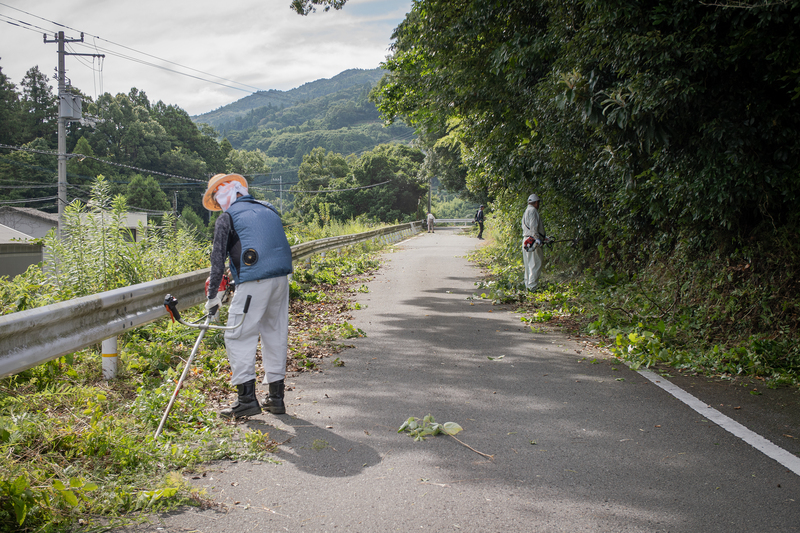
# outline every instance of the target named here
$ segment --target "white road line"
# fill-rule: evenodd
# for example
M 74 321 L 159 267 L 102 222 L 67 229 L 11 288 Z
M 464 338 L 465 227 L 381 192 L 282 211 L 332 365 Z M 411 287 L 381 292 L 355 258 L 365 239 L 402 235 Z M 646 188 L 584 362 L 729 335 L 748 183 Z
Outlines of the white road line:
M 776 445 L 737 422 L 696 398 L 676 385 L 650 371 L 644 370 L 638 370 L 640 374 L 706 418 L 776 461 L 796 474 L 800 476 L 800 458 Z

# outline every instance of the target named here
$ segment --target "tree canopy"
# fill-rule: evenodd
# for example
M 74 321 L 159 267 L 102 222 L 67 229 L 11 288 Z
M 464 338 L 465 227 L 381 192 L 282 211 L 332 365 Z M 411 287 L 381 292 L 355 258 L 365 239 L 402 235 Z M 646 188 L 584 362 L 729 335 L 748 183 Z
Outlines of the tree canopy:
M 383 66 L 390 72 L 373 94 L 386 120 L 402 117 L 425 131 L 445 133 L 459 141 L 471 191 L 485 189 L 513 212 L 531 191 L 551 198 L 567 222 L 594 240 L 612 239 L 638 249 L 645 242 L 674 243 L 680 234 L 689 235 L 700 246 L 737 242 L 756 232 L 795 224 L 800 162 L 800 70 L 796 59 L 800 56 L 800 1 L 755 4 L 745 9 L 724 8 L 690 0 L 545 2 L 535 0 L 487 1 L 419 0 L 395 32 L 392 53 Z
M 332 8 L 339 10 L 346 4 L 347 0 L 292 0 L 290 7 L 296 12 L 301 15 L 307 15 L 316 11 L 316 6 L 324 6 L 323 11 L 328 11 Z
M 298 173 L 298 183 L 294 187 L 296 196 L 295 205 L 301 216 L 308 221 L 315 220 L 322 223 L 332 219 L 342 221 L 359 217 L 366 217 L 371 220 L 389 222 L 421 216 L 420 201 L 427 191 L 426 185 L 420 177 L 419 170 L 425 156 L 420 150 L 397 144 L 381 145 L 357 158 L 346 158 L 342 155 L 317 148 L 304 157 Z
M 134 88 L 127 94 L 102 94 L 95 103 L 90 97 L 84 97 L 83 116 L 98 118 L 96 124 L 72 122 L 67 128 L 67 152 L 86 157 L 70 157 L 67 164 L 68 198 L 87 198 L 88 183 L 101 174 L 107 178 L 113 193 L 128 196 L 130 205 L 161 210 L 170 208 L 173 189 L 177 195 L 180 207 L 191 206 L 198 212 L 205 212 L 201 205 L 202 189 L 209 174 L 223 171 L 230 144 L 225 148 L 217 139 L 217 132 L 207 126 L 196 126 L 185 111 L 178 107 L 158 102 L 152 105 L 145 93 Z M 18 149 L 0 153 L 1 184 L 0 201 L 21 207 L 31 207 L 54 211 L 57 176 L 57 102 L 48 78 L 35 67 L 29 70 L 22 81 L 19 89 L 0 72 L 0 141 Z M 153 202 L 129 196 L 130 184 L 135 175 L 149 173 L 148 183 L 156 187 L 163 197 Z

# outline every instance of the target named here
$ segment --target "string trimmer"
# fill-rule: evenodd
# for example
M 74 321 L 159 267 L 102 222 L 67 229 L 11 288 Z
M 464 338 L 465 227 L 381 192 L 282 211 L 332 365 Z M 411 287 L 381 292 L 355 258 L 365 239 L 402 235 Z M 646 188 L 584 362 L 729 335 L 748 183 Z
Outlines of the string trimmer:
M 210 329 L 228 331 L 239 328 L 243 323 L 248 312 L 251 299 L 250 294 L 246 299 L 241 319 L 237 324 L 230 326 L 211 325 L 211 321 L 216 317 L 212 314 L 207 314 L 196 322 L 192 323 L 185 322 L 181 317 L 177 307 L 178 299 L 169 294 L 165 297 L 164 304 L 173 321 L 176 321 L 186 326 L 194 328 L 200 329 L 200 332 L 180 378 L 174 391 L 156 432 L 154 438 L 158 439 L 167 418 L 176 399 L 183 382 L 186 377 L 206 331 Z M 198 321 L 205 320 L 202 324 Z

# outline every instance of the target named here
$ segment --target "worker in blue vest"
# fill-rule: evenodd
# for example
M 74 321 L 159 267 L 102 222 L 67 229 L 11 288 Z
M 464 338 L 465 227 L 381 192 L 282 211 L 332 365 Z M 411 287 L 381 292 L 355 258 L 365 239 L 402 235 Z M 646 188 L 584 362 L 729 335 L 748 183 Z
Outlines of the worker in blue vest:
M 247 296 L 253 296 L 242 327 L 225 333 L 225 342 L 232 373 L 231 383 L 237 387 L 238 399 L 234 404 L 220 413 L 223 418 L 238 418 L 262 413 L 256 394 L 256 353 L 260 334 L 264 376 L 262 384 L 268 384 L 269 394 L 263 405 L 272 414 L 285 414 L 284 387 L 288 341 L 289 276 L 292 272 L 292 255 L 278 211 L 270 203 L 256 200 L 248 193 L 248 184 L 244 177 L 237 174 L 218 174 L 210 179 L 202 204 L 211 211 L 224 211 L 216 220 L 211 257 L 211 267 L 206 308 L 211 315 L 215 315 L 221 303 L 218 288 L 223 275 L 227 257 L 235 286 L 235 293 L 229 309 L 228 325 L 236 324 L 240 320 Z

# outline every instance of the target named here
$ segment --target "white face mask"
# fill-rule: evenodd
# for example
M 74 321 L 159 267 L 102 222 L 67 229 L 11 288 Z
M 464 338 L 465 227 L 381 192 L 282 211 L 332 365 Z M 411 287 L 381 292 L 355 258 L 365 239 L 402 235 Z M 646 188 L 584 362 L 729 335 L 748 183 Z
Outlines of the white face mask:
M 231 204 L 236 200 L 237 194 L 248 195 L 248 189 L 239 182 L 237 181 L 231 181 L 219 186 L 215 194 L 215 198 L 224 212 L 227 211 Z

